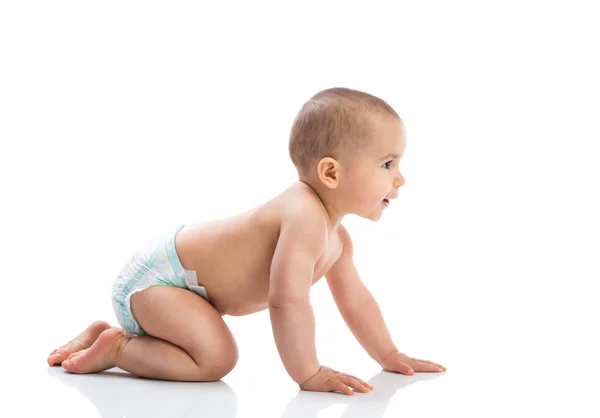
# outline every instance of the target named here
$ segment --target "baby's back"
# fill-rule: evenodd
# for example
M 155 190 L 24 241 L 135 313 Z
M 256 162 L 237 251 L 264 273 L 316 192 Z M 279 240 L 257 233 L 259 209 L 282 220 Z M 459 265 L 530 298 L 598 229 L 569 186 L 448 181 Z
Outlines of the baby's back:
M 195 270 L 200 285 L 205 287 L 210 302 L 221 315 L 244 315 L 267 309 L 270 278 L 270 269 L 282 223 L 290 207 L 297 207 L 307 204 L 322 208 L 325 218 L 325 210 L 314 191 L 307 185 L 301 182 L 297 182 L 277 196 L 263 204 L 239 215 L 200 224 L 188 225 L 181 230 L 176 238 L 176 248 L 183 267 L 189 270 Z M 313 279 L 313 284 L 322 277 L 340 255 L 341 249 L 337 235 L 330 233 L 325 251 L 316 263 Z

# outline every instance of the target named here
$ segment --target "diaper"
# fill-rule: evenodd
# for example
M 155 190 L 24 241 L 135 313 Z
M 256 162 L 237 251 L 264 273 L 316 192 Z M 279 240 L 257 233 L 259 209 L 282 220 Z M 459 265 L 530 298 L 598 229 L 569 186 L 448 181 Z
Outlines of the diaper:
M 137 250 L 123 266 L 117 275 L 112 291 L 112 303 L 118 321 L 127 333 L 135 335 L 147 335 L 132 314 L 130 300 L 132 295 L 149 287 L 158 285 L 167 286 L 173 286 L 190 290 L 209 301 L 205 288 L 197 283 L 196 271 L 183 268 L 175 248 L 175 238 L 177 234 L 185 225 L 180 225 L 172 231 L 153 240 L 146 246 Z

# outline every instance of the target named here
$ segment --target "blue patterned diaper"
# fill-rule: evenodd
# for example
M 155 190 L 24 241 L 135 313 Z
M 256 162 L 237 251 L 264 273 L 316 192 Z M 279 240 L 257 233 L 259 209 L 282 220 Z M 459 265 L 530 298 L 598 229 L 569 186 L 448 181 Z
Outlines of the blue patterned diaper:
M 131 310 L 130 299 L 133 294 L 155 285 L 172 286 L 189 289 L 209 301 L 205 288 L 198 285 L 195 270 L 187 270 L 183 268 L 175 249 L 175 236 L 185 225 L 181 225 L 165 236 L 155 239 L 148 245 L 135 252 L 121 269 L 113 286 L 112 295 L 113 307 L 118 321 L 127 333 L 135 335 L 147 335 L 138 322 L 134 318 Z

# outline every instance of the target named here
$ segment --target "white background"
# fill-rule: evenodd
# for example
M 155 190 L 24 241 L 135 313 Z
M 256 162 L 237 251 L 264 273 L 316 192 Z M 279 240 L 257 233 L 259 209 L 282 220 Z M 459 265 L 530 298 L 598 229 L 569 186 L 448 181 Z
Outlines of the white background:
M 597 417 L 600 409 L 591 397 L 598 394 L 598 282 L 600 278 L 599 45 L 598 14 L 592 1 L 414 2 L 240 2 L 70 1 L 41 2 L 9 1 L 0 3 L 0 154 L 2 262 L 3 379 L 10 387 L 2 406 L 14 416 L 42 413 L 53 416 L 182 416 L 196 407 L 215 416 L 338 417 L 438 416 L 457 413 L 466 416 L 525 416 L 534 413 Z M 223 380 L 231 389 L 197 403 L 187 409 L 209 387 L 156 382 L 152 392 L 140 388 L 153 382 L 116 376 L 71 376 L 45 364 L 46 355 L 98 318 L 117 324 L 109 298 L 113 278 L 132 250 L 157 233 L 180 223 L 202 222 L 239 213 L 260 204 L 297 180 L 288 152 L 288 133 L 297 111 L 317 91 L 339 85 L 373 93 L 391 104 L 406 123 L 408 142 L 402 163 L 406 184 L 378 223 L 348 215 L 344 222 L 354 239 L 358 272 L 379 303 L 397 346 L 409 355 L 435 361 L 449 367 L 445 375 L 409 377 L 381 372 L 344 325 L 323 280 L 312 289 L 320 362 L 378 384 L 374 392 L 349 396 L 301 392 L 285 373 L 272 338 L 267 310 L 248 317 L 225 317 L 241 348 L 239 365 Z M 165 411 L 149 406 L 154 398 L 166 402 Z

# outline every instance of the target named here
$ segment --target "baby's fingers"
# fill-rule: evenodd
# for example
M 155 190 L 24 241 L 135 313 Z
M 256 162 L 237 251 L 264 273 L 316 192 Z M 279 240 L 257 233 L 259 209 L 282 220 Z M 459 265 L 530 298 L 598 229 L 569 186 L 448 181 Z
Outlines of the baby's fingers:
M 338 380 L 335 380 L 331 382 L 331 387 L 332 385 L 331 391 L 338 391 L 346 395 L 353 396 L 354 392 L 348 388 L 348 386 L 342 382 Z
M 337 376 L 342 382 L 348 386 L 349 386 L 358 391 L 363 392 L 369 392 L 370 390 L 369 386 L 367 386 L 363 381 L 361 384 L 360 380 L 352 376 L 343 374 L 341 374 Z
M 421 362 L 416 362 L 418 363 L 413 364 L 413 368 L 415 371 L 422 372 L 440 372 L 444 370 L 442 368 L 435 365 L 430 364 Z
M 414 360 L 419 362 L 435 366 L 445 370 L 446 369 L 445 367 L 431 361 L 419 359 L 414 359 Z
M 343 374 L 341 375 L 349 377 L 357 381 L 362 385 L 367 388 L 372 390 L 374 387 L 371 385 L 362 380 L 361 379 L 351 375 L 345 374 Z

